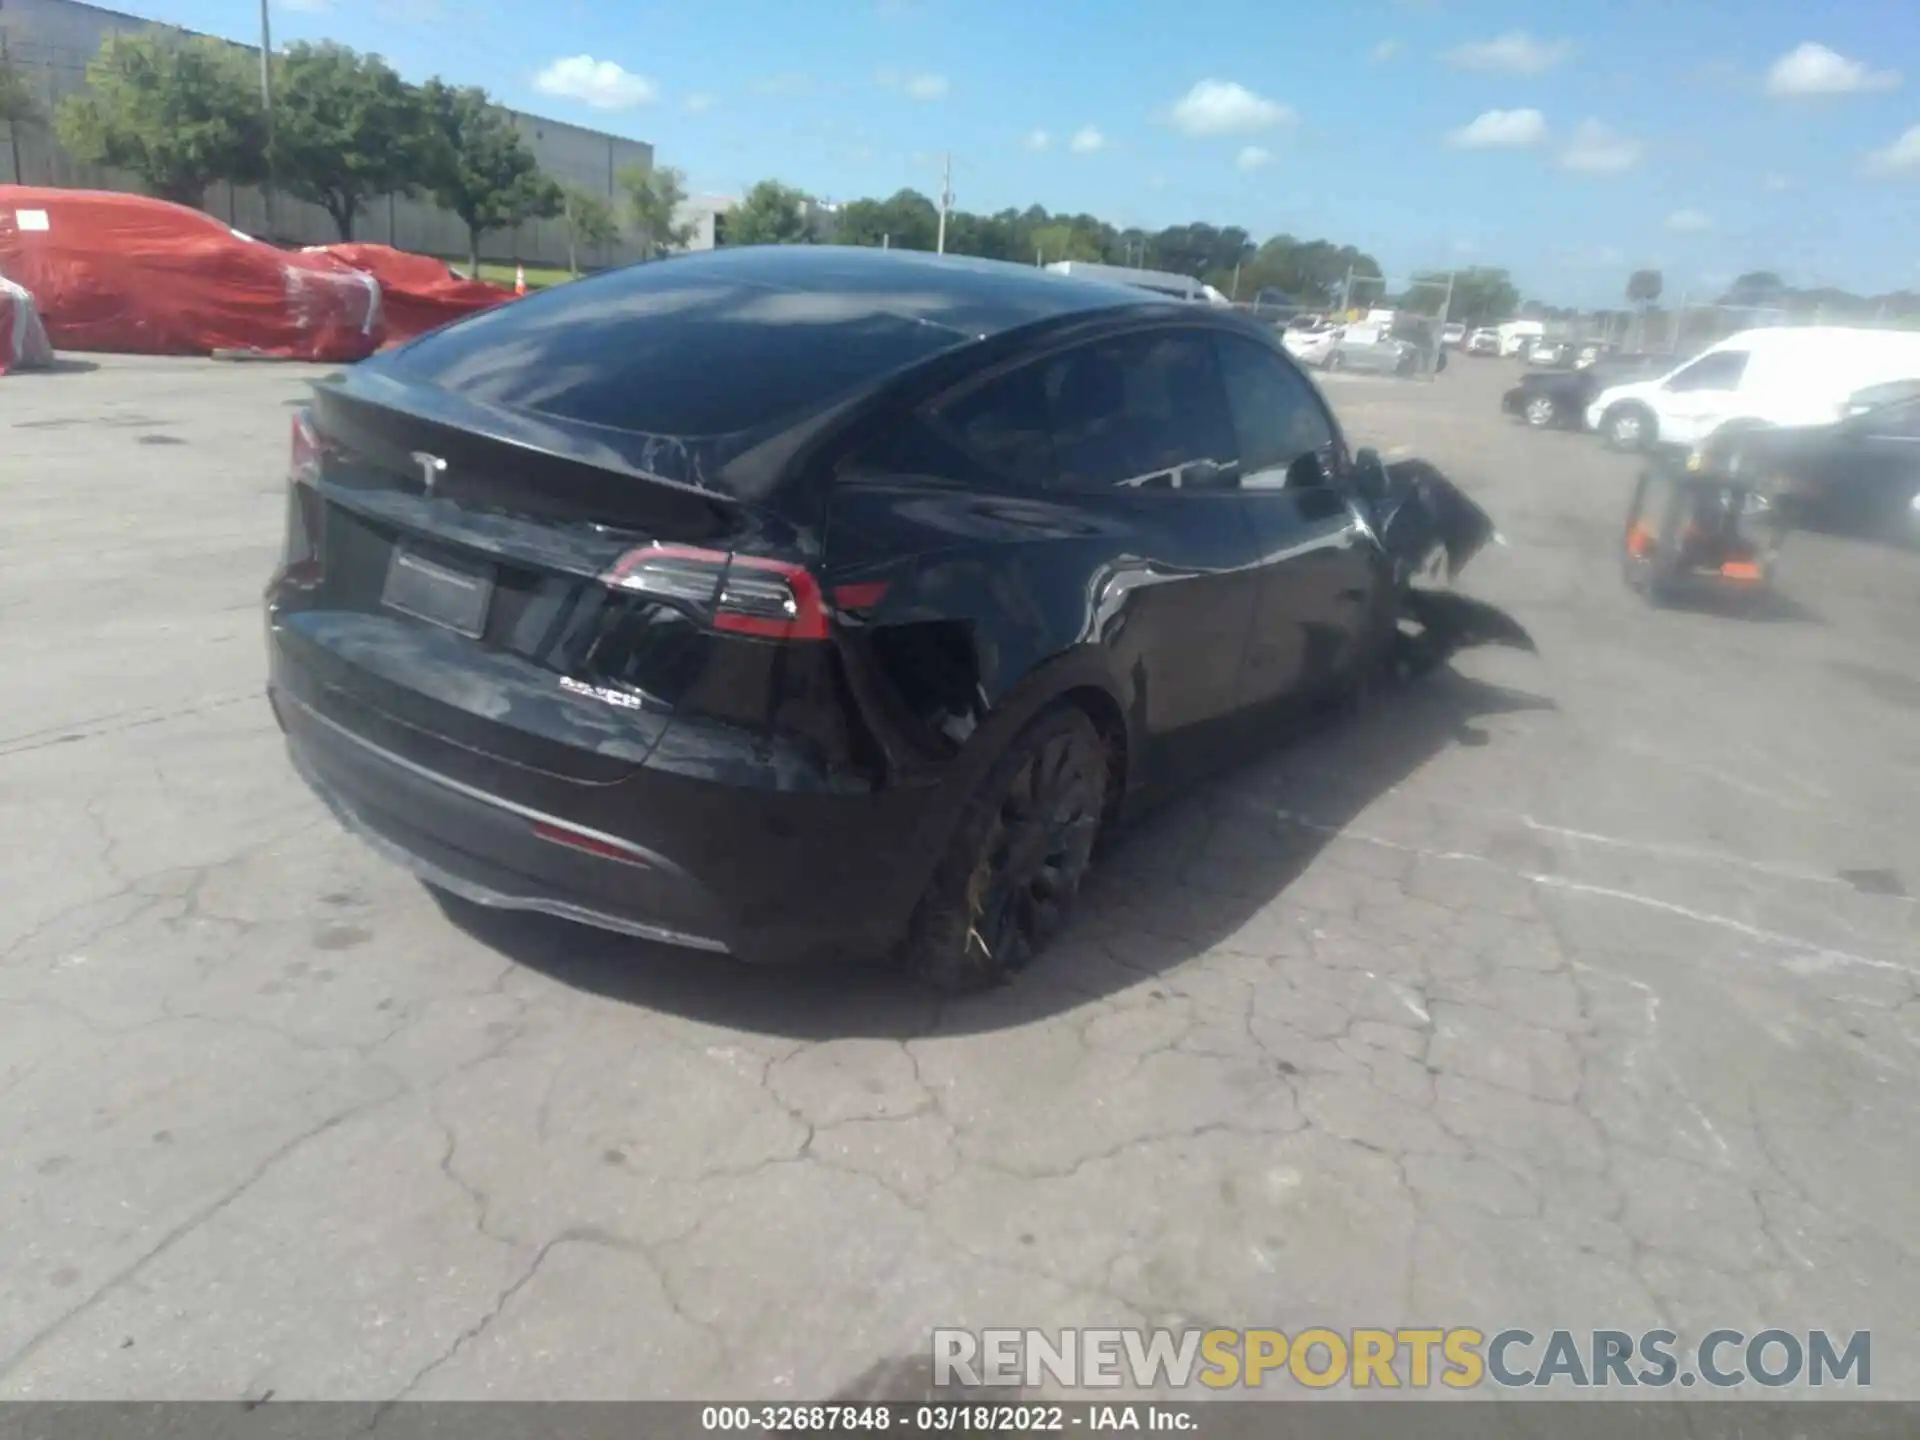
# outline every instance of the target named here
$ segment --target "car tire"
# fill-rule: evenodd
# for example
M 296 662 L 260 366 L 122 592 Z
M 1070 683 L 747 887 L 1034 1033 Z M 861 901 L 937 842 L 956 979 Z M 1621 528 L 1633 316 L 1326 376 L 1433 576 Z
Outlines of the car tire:
M 1550 396 L 1535 396 L 1527 401 L 1522 411 L 1522 417 L 1531 428 L 1551 428 L 1559 422 L 1559 414 L 1556 402 Z
M 1106 744 L 1084 710 L 1063 704 L 1036 717 L 995 762 L 962 813 L 951 842 L 913 916 L 901 956 L 907 971 L 922 983 L 946 993 L 970 993 L 1003 984 L 1028 965 L 1063 928 L 1091 862 L 1108 799 L 1111 764 Z
M 1656 438 L 1657 424 L 1654 416 L 1644 405 L 1628 403 L 1614 406 L 1602 416 L 1600 428 L 1603 439 L 1610 449 L 1627 452 L 1644 452 L 1652 446 Z
M 1621 539 L 1622 573 L 1625 583 L 1655 607 L 1664 603 L 1671 596 L 1678 571 L 1678 543 L 1687 492 L 1684 486 L 1672 481 L 1658 481 L 1649 473 L 1643 472 L 1636 485 Z M 1652 540 L 1651 556 L 1639 552 L 1635 543 L 1636 531 L 1641 531 Z

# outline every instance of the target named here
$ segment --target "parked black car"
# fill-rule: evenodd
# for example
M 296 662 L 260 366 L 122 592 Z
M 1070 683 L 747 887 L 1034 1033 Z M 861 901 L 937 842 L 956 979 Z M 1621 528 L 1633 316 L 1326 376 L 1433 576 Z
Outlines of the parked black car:
M 767 960 L 897 948 L 917 973 L 945 987 L 977 987 L 1013 973 L 1061 926 L 1103 829 L 1269 731 L 1276 714 L 1348 692 L 1384 665 L 1432 664 L 1461 643 L 1531 644 L 1512 620 L 1455 594 L 1410 584 L 1442 550 L 1455 569 L 1492 536 L 1490 520 L 1432 467 L 1352 453 L 1323 399 L 1262 326 L 1232 315 L 1010 265 L 873 250 L 770 246 L 716 251 L 604 273 L 486 312 L 323 381 L 294 421 L 286 554 L 267 592 L 271 700 L 300 771 L 351 828 L 433 885 L 487 905 L 538 910 L 676 944 Z
M 1851 397 L 1850 416 L 1834 424 L 1801 427 L 1729 426 L 1706 442 L 1696 466 L 1707 473 L 1737 476 L 1764 489 L 1788 525 L 1911 544 L 1920 543 L 1920 383 L 1919 379 L 1872 387 Z
M 1605 388 L 1650 374 L 1659 362 L 1653 358 L 1623 357 L 1600 361 L 1587 367 L 1576 369 L 1530 370 L 1522 373 L 1519 383 L 1507 390 L 1502 399 L 1503 412 L 1519 417 L 1534 428 L 1584 428 L 1586 407 Z

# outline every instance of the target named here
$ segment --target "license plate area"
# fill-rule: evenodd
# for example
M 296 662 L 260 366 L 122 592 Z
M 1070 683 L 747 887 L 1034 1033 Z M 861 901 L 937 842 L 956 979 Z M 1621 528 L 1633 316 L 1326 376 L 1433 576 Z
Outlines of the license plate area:
M 417 619 L 475 639 L 483 635 L 496 581 L 493 565 L 415 543 L 401 542 L 393 550 L 382 594 L 382 605 Z

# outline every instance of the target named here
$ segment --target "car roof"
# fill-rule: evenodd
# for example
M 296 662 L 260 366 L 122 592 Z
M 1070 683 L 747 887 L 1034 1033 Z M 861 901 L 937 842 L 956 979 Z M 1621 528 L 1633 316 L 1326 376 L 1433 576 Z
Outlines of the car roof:
M 607 300 L 617 303 L 622 277 L 659 277 L 661 266 L 671 266 L 674 280 L 716 287 L 817 297 L 844 319 L 885 315 L 941 326 L 972 338 L 983 338 L 1028 324 L 1077 314 L 1146 307 L 1184 312 L 1194 307 L 1138 288 L 998 261 L 914 251 L 840 246 L 783 245 L 719 248 L 629 267 L 597 277 Z

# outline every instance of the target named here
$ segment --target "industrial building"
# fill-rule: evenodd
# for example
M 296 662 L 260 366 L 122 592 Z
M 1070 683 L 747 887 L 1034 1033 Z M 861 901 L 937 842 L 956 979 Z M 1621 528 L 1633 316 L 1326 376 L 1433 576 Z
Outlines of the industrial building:
M 45 117 L 64 96 L 85 89 L 85 70 L 107 36 L 170 26 L 72 0 L 0 0 L 0 52 L 26 80 Z M 512 115 L 545 173 L 559 182 L 580 185 L 622 205 L 615 176 L 626 167 L 653 168 L 653 147 L 649 144 L 515 111 Z M 428 199 L 390 196 L 366 206 L 351 238 L 452 258 L 465 258 L 469 243 L 464 223 Z M 9 143 L 0 143 L 0 182 L 138 191 L 134 177 L 78 163 L 63 151 L 45 120 L 21 125 Z M 210 188 L 202 206 L 239 230 L 283 243 L 322 244 L 340 238 L 324 209 L 277 195 L 269 228 L 267 198 L 256 189 L 222 184 Z M 488 233 L 482 240 L 483 259 L 563 267 L 569 258 L 564 227 L 555 219 Z M 607 265 L 638 257 L 623 243 L 580 253 L 581 264 Z M 257 62 L 258 47 L 241 48 Z

